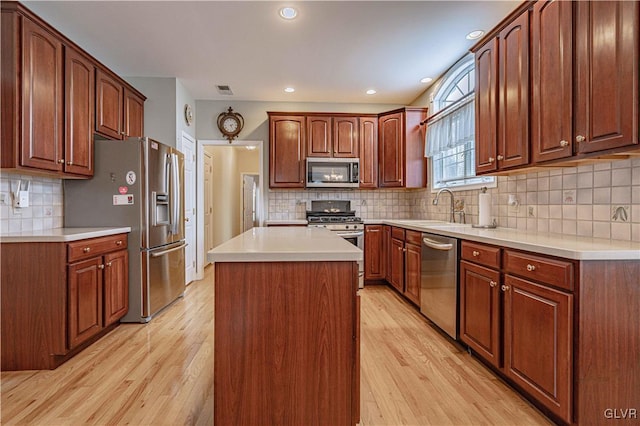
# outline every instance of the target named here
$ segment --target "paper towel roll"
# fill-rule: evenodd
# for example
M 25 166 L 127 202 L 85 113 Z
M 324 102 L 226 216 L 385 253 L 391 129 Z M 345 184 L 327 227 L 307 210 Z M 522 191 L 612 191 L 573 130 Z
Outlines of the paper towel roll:
M 478 225 L 482 226 L 486 226 L 491 225 L 491 194 L 487 193 L 480 193 L 478 202 L 479 208 L 479 214 Z

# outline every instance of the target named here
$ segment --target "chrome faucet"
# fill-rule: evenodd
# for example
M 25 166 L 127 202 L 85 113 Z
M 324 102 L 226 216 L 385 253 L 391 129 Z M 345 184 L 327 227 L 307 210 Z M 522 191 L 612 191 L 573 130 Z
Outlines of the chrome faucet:
M 451 199 L 450 208 L 450 221 L 451 223 L 455 223 L 454 206 L 454 195 L 451 190 L 450 190 L 446 188 L 442 188 L 437 192 L 436 196 L 433 201 L 433 205 L 438 205 L 439 197 L 440 196 L 442 192 L 446 192 L 450 194 Z

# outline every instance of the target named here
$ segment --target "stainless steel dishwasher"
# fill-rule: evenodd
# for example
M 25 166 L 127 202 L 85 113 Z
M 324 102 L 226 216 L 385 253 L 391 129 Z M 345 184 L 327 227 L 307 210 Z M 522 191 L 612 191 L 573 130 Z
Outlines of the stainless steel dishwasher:
M 458 287 L 457 278 L 458 262 L 457 258 L 458 248 L 458 239 L 427 233 L 422 233 L 421 281 L 420 304 L 421 313 L 454 339 L 457 339 L 458 332 L 457 309 L 458 301 L 457 291 Z

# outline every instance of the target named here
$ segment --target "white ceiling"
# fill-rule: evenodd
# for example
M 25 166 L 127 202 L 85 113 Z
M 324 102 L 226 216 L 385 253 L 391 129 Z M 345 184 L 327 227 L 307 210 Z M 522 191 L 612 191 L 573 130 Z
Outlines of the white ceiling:
M 195 99 L 316 102 L 409 104 L 428 87 L 419 81 L 422 77 L 438 77 L 475 43 L 465 39 L 465 35 L 475 29 L 490 30 L 522 1 L 509 1 L 122 1 L 24 1 L 25 5 L 121 76 L 177 77 Z M 299 10 L 299 17 L 293 21 L 283 21 L 278 14 L 279 7 L 292 4 Z M 218 94 L 215 84 L 229 84 L 235 94 L 230 97 Z M 296 87 L 296 93 L 288 94 L 282 90 L 287 86 Z M 378 90 L 376 95 L 364 94 L 369 87 Z

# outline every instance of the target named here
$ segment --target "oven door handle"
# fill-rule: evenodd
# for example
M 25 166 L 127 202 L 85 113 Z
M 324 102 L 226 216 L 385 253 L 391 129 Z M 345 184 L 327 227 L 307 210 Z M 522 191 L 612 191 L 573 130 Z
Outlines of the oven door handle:
M 363 236 L 364 232 L 363 231 L 349 232 L 342 232 L 336 231 L 336 234 L 341 237 L 344 238 L 360 237 Z

